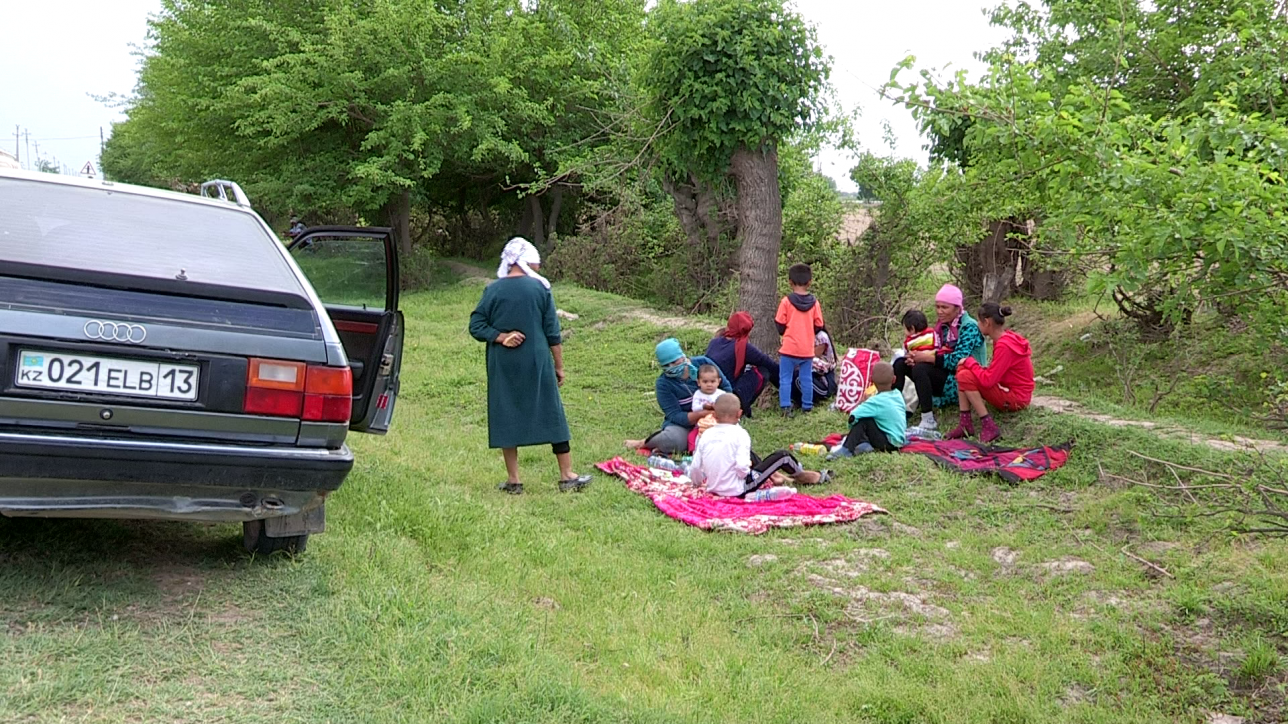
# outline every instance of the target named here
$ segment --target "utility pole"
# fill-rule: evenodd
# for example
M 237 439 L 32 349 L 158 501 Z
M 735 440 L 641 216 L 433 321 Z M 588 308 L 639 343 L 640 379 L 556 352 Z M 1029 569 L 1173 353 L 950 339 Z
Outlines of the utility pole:
M 31 170 L 30 147 L 30 134 L 29 129 L 24 131 L 24 135 L 26 144 L 26 149 L 28 160 L 28 170 Z
M 20 162 L 19 146 L 20 140 L 20 126 L 17 124 L 15 124 L 15 160 Z

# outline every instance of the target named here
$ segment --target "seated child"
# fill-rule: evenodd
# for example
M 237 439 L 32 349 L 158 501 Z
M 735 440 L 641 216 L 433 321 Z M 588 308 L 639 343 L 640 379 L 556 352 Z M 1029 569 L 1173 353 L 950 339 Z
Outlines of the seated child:
M 912 363 L 909 353 L 920 351 L 932 351 L 936 349 L 936 341 L 934 332 L 930 329 L 926 315 L 921 310 L 910 309 L 904 315 L 901 321 L 907 333 L 904 344 L 904 353 L 910 364 Z
M 694 394 L 691 406 L 691 411 L 714 410 L 714 403 L 719 397 L 729 394 L 719 388 L 721 378 L 719 370 L 716 366 L 707 364 L 699 367 L 698 372 L 698 389 Z M 689 449 L 693 450 L 697 439 L 703 432 L 717 423 L 713 414 L 708 414 L 697 421 L 690 436 Z
M 718 398 L 714 405 L 715 425 L 699 438 L 688 472 L 691 481 L 714 495 L 725 497 L 742 497 L 766 487 L 779 486 L 790 481 L 802 484 L 813 484 L 826 481 L 826 472 L 806 471 L 787 451 L 779 451 L 762 460 L 757 459 L 751 449 L 750 435 L 738 424 L 742 413 L 740 400 L 734 395 L 725 395 Z
M 906 444 L 906 409 L 902 394 L 892 389 L 895 378 L 893 365 L 881 361 L 872 368 L 872 380 L 878 392 L 854 409 L 850 416 L 851 429 L 845 439 L 827 456 L 829 460 L 878 451 L 893 452 Z

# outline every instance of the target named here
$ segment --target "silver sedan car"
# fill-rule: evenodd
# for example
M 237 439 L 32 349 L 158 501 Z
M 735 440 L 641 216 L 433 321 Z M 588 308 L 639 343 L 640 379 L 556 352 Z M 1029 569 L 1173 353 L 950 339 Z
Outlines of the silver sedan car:
M 204 185 L 200 196 L 77 178 L 0 169 L 0 515 L 242 522 L 244 543 L 250 552 L 301 551 L 309 534 L 323 531 L 325 497 L 340 486 L 354 463 L 345 439 L 350 430 L 383 434 L 390 426 L 398 388 L 404 325 L 398 306 L 398 259 L 389 229 L 325 226 L 306 230 L 285 247 L 233 183 L 220 180 Z

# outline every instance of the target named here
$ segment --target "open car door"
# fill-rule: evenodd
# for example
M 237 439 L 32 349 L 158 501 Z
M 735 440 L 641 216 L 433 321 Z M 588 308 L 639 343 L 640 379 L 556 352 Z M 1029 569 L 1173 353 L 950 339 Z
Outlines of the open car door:
M 403 314 L 398 310 L 399 274 L 397 250 L 390 228 L 324 226 L 306 229 L 287 247 L 321 299 L 344 346 L 353 374 L 353 402 L 350 428 L 355 431 L 383 434 L 389 429 L 397 396 L 404 334 Z

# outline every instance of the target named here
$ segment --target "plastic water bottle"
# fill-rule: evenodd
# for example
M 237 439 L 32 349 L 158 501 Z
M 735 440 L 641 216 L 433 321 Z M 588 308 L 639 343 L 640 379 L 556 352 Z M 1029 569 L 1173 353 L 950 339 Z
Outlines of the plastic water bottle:
M 664 456 L 654 455 L 648 458 L 647 463 L 650 468 L 658 469 L 680 474 L 687 474 L 687 466 L 684 465 Z
M 797 493 L 797 489 L 786 486 L 775 486 L 773 487 L 761 488 L 745 496 L 744 500 L 751 502 L 774 501 L 780 500 L 791 497 Z
M 799 442 L 791 444 L 790 449 L 795 452 L 805 455 L 816 455 L 821 456 L 828 454 L 828 449 L 826 446 L 812 443 L 805 443 Z

